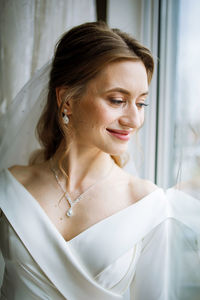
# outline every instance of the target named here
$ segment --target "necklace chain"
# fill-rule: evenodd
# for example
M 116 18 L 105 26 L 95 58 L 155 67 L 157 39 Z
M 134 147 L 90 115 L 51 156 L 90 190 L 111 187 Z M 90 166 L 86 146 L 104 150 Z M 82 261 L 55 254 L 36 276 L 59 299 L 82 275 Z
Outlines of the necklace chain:
M 102 178 L 98 181 L 91 185 L 81 194 L 73 201 L 72 201 L 70 196 L 66 190 L 64 190 L 59 179 L 58 175 L 56 171 L 53 167 L 52 165 L 53 161 L 52 157 L 50 160 L 50 168 L 55 177 L 56 180 L 63 193 L 65 198 L 69 204 L 70 208 L 67 210 L 66 215 L 66 216 L 71 217 L 73 214 L 73 206 L 79 202 L 84 194 L 89 190 L 95 185 L 99 182 L 103 180 L 109 176 L 110 175 L 114 165 L 114 162 L 111 168 L 107 174 Z
M 69 217 L 71 217 L 73 213 L 72 208 L 74 205 L 80 201 L 82 194 L 77 197 L 79 198 L 76 198 L 73 202 L 71 199 L 68 193 L 63 188 L 58 177 L 58 174 L 57 174 L 55 169 L 51 166 L 51 169 L 56 179 L 57 183 L 60 187 L 64 194 L 65 199 L 67 200 L 70 206 L 71 207 L 67 210 L 66 215 Z

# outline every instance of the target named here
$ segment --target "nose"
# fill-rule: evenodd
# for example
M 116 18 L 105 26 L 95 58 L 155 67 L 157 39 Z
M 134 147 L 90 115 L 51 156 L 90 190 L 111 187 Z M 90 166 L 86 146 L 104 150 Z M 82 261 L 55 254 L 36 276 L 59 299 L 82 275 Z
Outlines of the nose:
M 139 129 L 142 125 L 144 120 L 144 110 L 140 108 L 138 108 L 136 104 L 131 104 L 133 105 L 128 106 L 124 112 L 123 116 L 121 117 L 119 121 L 121 125 L 127 127 L 135 129 Z

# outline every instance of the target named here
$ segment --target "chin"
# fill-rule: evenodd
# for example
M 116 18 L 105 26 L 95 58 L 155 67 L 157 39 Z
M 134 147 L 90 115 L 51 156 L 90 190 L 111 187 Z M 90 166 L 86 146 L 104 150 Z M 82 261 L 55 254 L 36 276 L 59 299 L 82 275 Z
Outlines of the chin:
M 124 147 L 121 147 L 123 148 L 118 147 L 114 149 L 110 149 L 110 151 L 105 151 L 112 156 L 120 156 L 126 153 L 127 153 L 128 146 Z

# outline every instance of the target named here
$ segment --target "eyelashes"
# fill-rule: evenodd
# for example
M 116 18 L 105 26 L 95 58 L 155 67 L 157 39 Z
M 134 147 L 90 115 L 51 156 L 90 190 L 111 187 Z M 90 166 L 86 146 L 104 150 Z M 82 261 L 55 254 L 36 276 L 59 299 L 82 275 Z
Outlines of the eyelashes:
M 150 104 L 142 103 L 138 103 L 137 105 L 141 106 L 139 107 L 144 107 L 145 105 L 145 107 L 149 105 Z
M 125 103 L 126 103 L 126 101 L 114 99 L 109 99 L 109 100 L 112 104 L 116 104 L 119 105 Z
M 109 99 L 110 103 L 115 105 L 119 106 L 123 104 L 126 104 L 127 101 L 115 99 Z M 149 104 L 141 102 L 142 103 L 137 103 L 136 105 L 141 108 L 143 107 L 147 107 Z

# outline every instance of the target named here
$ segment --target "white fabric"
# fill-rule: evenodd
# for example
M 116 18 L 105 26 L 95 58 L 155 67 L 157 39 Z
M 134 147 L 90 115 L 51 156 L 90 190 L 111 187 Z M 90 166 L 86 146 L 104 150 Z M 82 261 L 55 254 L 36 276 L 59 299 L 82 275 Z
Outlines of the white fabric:
M 46 102 L 47 94 L 47 89 L 49 78 L 49 74 L 51 66 L 51 62 L 48 62 L 41 70 L 36 73 L 33 77 L 23 88 L 18 94 L 14 100 L 12 105 L 9 109 L 6 115 L 2 116 L 0 120 L 0 169 L 10 166 L 14 164 L 28 164 L 28 159 L 31 152 L 36 149 L 40 147 L 35 135 L 35 131 L 36 125 L 41 114 L 44 106 Z
M 6 112 L 11 105 L 14 98 L 19 91 L 24 85 L 35 73 L 39 69 L 51 59 L 54 51 L 54 47 L 60 36 L 72 27 L 82 23 L 96 20 L 95 0 L 61 0 L 57 1 L 53 0 L 45 0 L 41 1 L 35 0 L 30 1 L 28 0 L 1 0 L 0 19 L 0 42 L 1 46 L 0 67 L 1 78 L 0 83 L 0 115 Z
M 33 197 L 13 176 L 6 168 L 0 174 L 0 205 L 2 212 L 2 216 L 0 220 L 1 248 L 6 266 L 1 298 L 3 300 L 51 299 L 84 300 L 97 299 L 101 300 L 122 299 L 126 290 L 130 287 L 130 300 L 199 300 L 200 288 L 200 202 L 180 191 L 169 189 L 165 194 L 162 189 L 158 189 L 131 206 L 97 223 L 67 242 L 62 237 L 38 203 Z

